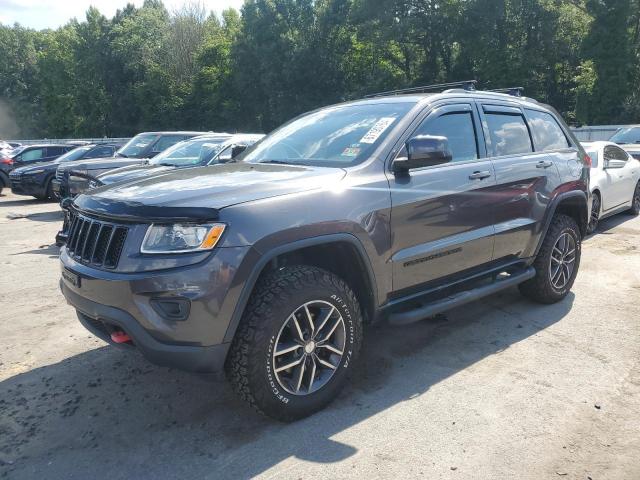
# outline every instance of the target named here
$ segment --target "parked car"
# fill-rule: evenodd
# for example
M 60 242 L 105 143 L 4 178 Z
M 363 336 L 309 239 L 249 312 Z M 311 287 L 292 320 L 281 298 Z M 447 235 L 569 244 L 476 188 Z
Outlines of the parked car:
M 113 170 L 97 176 L 95 181 L 90 186 L 96 187 L 102 185 L 107 185 L 123 181 L 129 181 L 171 171 L 180 168 L 190 168 L 228 162 L 234 158 L 263 137 L 263 134 L 212 134 L 207 134 L 184 141 L 176 144 L 142 165 L 134 165 Z
M 588 156 L 554 109 L 527 98 L 473 90 L 467 85 L 435 94 L 393 92 L 324 108 L 302 115 L 273 132 L 232 163 L 188 169 L 98 188 L 77 197 L 71 205 L 73 217 L 68 244 L 61 249 L 61 290 L 85 327 L 110 343 L 137 347 L 151 362 L 205 372 L 223 367 L 240 396 L 265 414 L 287 422 L 312 414 L 327 405 L 340 391 L 357 361 L 364 325 L 384 319 L 397 326 L 413 322 L 517 284 L 526 296 L 542 303 L 557 303 L 569 293 L 577 274 L 590 203 Z
M 59 165 L 86 159 L 98 158 L 112 156 L 121 145 L 110 143 L 92 144 L 76 147 L 52 161 L 44 162 L 36 162 L 30 165 L 14 169 L 9 175 L 12 192 L 19 195 L 28 195 L 33 196 L 39 199 L 54 198 L 53 180 L 57 169 Z
M 620 128 L 608 141 L 616 143 L 619 145 L 636 159 L 640 160 L 640 124 L 635 126 L 631 126 Z
M 592 162 L 590 187 L 592 194 L 592 202 L 591 215 L 588 227 L 588 233 L 595 231 L 600 220 L 609 216 L 625 211 L 637 216 L 640 212 L 640 162 L 619 146 L 612 142 L 606 141 L 582 142 L 583 146 L 590 157 Z
M 37 162 L 45 162 L 53 160 L 57 158 L 75 147 L 71 145 L 63 144 L 38 144 L 18 147 L 4 156 L 0 155 L 0 192 L 5 188 L 10 187 L 9 173 L 16 168 L 33 164 Z
M 56 173 L 54 188 L 59 198 L 73 197 L 85 190 L 89 187 L 89 181 L 96 176 L 107 171 L 130 165 L 141 164 L 178 142 L 196 136 L 201 135 L 205 132 L 194 132 L 180 131 L 178 132 L 147 132 L 138 134 L 117 151 L 114 157 L 95 159 L 77 164 L 66 164 L 60 165 Z M 72 171 L 80 175 L 70 176 Z

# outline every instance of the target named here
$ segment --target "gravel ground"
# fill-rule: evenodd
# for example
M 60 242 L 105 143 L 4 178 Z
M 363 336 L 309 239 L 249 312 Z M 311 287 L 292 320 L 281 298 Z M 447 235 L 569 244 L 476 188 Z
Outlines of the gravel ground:
M 0 197 L 0 299 L 0 478 L 86 479 L 155 478 L 370 478 L 485 479 L 503 478 L 640 479 L 640 220 L 623 214 L 604 221 L 599 233 L 584 241 L 582 264 L 573 293 L 557 305 L 541 306 L 525 301 L 514 289 L 406 328 L 380 326 L 366 330 L 362 360 L 349 387 L 331 407 L 312 417 L 288 426 L 260 417 L 237 400 L 223 379 L 189 374 L 152 365 L 137 354 L 106 346 L 83 329 L 58 290 L 58 250 L 52 243 L 62 217 L 56 204 L 6 194 Z M 12 212 L 27 217 L 10 219 Z

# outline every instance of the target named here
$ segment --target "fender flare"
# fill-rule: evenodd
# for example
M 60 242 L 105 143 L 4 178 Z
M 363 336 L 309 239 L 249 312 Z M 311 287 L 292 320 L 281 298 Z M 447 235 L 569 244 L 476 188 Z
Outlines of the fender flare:
M 365 267 L 365 273 L 371 286 L 371 292 L 375 309 L 378 304 L 378 297 L 376 280 L 369 256 L 361 242 L 356 236 L 346 233 L 336 233 L 307 238 L 284 244 L 269 250 L 263 254 L 259 250 L 255 249 L 261 256 L 252 268 L 250 273 L 242 288 L 226 331 L 223 342 L 227 343 L 232 341 L 243 314 L 260 275 L 267 264 L 278 256 L 308 247 L 340 242 L 347 242 L 356 248 L 361 261 Z
M 586 209 L 587 215 L 585 220 L 588 225 L 589 207 L 587 196 L 583 191 L 577 190 L 579 191 L 572 191 L 561 193 L 552 199 L 551 203 L 547 209 L 547 213 L 541 233 L 541 235 L 535 250 L 534 256 L 536 257 L 543 243 L 557 208 L 560 203 L 567 199 L 578 198 L 583 202 Z M 581 231 L 581 235 L 584 236 L 585 232 Z

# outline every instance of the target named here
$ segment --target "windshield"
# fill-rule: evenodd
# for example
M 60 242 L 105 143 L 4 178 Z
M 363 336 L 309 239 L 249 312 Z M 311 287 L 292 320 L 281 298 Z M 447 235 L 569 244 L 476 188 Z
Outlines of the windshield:
M 243 161 L 255 163 L 278 163 L 335 167 L 344 167 L 358 164 L 367 158 L 393 128 L 396 122 L 416 104 L 408 102 L 388 103 L 360 104 L 329 107 L 300 117 L 285 125 L 266 137 L 244 156 Z
M 160 136 L 156 134 L 139 134 L 133 138 L 122 147 L 118 150 L 117 154 L 121 156 L 129 157 L 134 158 L 138 158 L 146 151 L 148 146 L 156 140 Z
M 80 147 L 71 150 L 60 157 L 55 161 L 60 162 L 72 161 L 80 159 L 84 154 L 93 147 L 84 146 Z
M 627 144 L 640 143 L 640 127 L 628 127 L 619 129 L 609 140 L 618 144 Z
M 223 139 L 213 138 L 204 138 L 200 139 L 194 139 L 180 142 L 174 145 L 150 160 L 150 165 L 167 165 L 176 166 L 195 165 L 205 163 L 209 160 L 220 150 Z
M 27 146 L 20 146 L 10 152 L 10 157 L 13 158 L 14 158 L 27 148 Z

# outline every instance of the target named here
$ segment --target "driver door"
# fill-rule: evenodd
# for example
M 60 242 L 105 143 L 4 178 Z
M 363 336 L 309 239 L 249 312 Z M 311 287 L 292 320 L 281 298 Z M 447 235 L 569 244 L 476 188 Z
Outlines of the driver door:
M 492 163 L 486 157 L 478 114 L 470 102 L 437 106 L 406 139 L 419 135 L 447 136 L 453 159 L 448 163 L 415 169 L 404 175 L 390 175 L 392 209 L 391 214 L 392 244 L 393 288 L 396 293 L 419 287 L 428 282 L 473 268 L 492 261 L 494 234 L 491 190 L 495 185 L 495 175 Z M 398 156 L 406 156 L 406 147 L 399 152 Z

